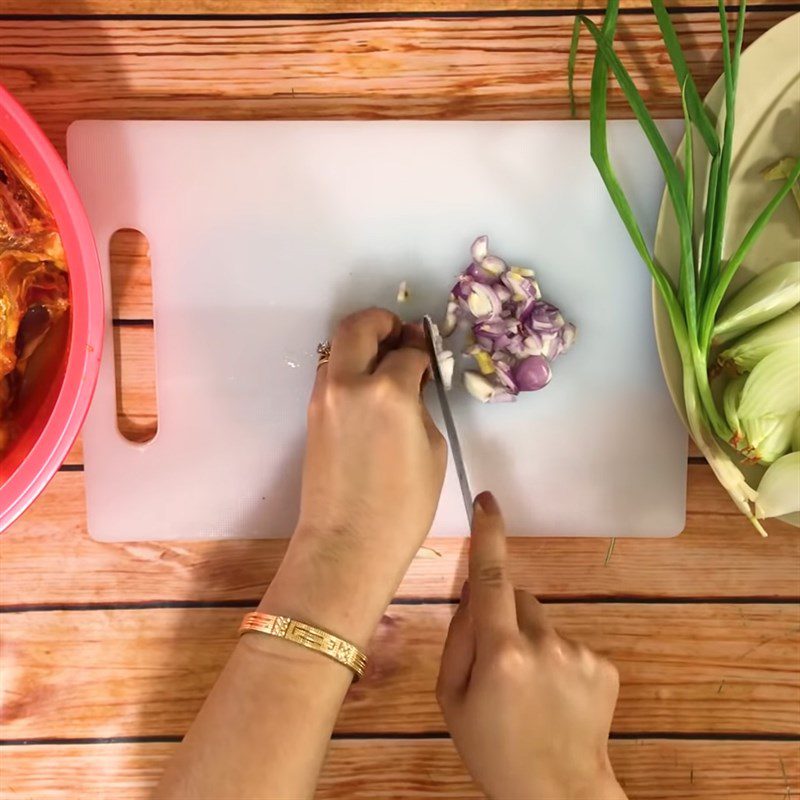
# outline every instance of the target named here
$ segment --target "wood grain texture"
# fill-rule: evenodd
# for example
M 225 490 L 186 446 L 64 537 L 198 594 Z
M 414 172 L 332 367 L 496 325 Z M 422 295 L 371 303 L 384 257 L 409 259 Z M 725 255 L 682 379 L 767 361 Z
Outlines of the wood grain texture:
M 123 436 L 133 442 L 146 442 L 153 438 L 157 430 L 157 407 L 154 330 L 150 327 L 114 327 L 113 338 L 117 408 L 117 426 Z
M 123 319 L 148 320 L 153 319 L 152 289 L 149 247 L 146 237 L 137 229 L 123 228 L 113 233 L 109 243 L 109 262 L 111 282 L 112 315 L 115 320 Z
M 568 114 L 565 74 L 572 11 L 553 16 L 232 20 L 6 20 L 0 23 L 0 80 L 25 102 L 63 153 L 66 126 L 76 118 L 565 118 Z M 183 732 L 233 644 L 232 632 L 243 608 L 12 611 L 2 615 L 2 736 L 165 735 Z M 554 603 L 549 606 L 562 630 L 612 654 L 622 671 L 623 689 L 614 728 L 619 732 L 666 731 L 799 735 L 798 610 L 793 604 Z M 23 518 L 0 538 L 0 605 L 250 601 L 258 598 L 280 562 L 286 543 L 262 541 L 98 544 L 87 537 L 82 473 L 62 472 Z M 778 524 L 763 542 L 736 513 L 705 465 L 689 467 L 687 532 L 675 540 L 618 540 L 607 565 L 608 540 L 514 539 L 509 544 L 516 582 L 549 598 L 767 598 L 793 600 L 800 596 L 800 538 L 795 530 Z M 787 800 L 800 792 L 800 749 L 797 741 L 647 740 L 611 741 L 612 762 L 632 800 Z M 375 657 L 367 680 L 353 690 L 339 724 L 341 731 L 438 731 L 442 723 L 430 693 L 451 605 L 392 605 L 374 642 Z M 0 746 L 0 798 L 147 798 L 174 746 L 167 743 Z M 334 740 L 318 794 L 323 800 L 411 797 L 481 798 L 446 739 Z M 621 49 L 659 117 L 679 114 L 679 92 L 651 17 L 626 14 L 620 29 Z M 0 14 L 129 14 L 158 13 L 235 14 L 246 0 L 4 0 Z M 465 540 L 435 540 L 414 562 L 398 593 L 401 598 L 453 598 L 465 577 Z M 154 416 L 147 380 L 146 329 L 120 328 L 124 418 L 138 425 Z M 429 0 L 338 1 L 338 12 L 528 10 L 561 8 L 558 0 Z M 721 70 L 716 12 L 677 14 L 677 29 L 703 92 Z M 248 13 L 327 13 L 335 0 L 247 0 Z M 114 314 L 126 319 L 146 319 L 145 290 L 133 268 Z M 748 19 L 749 41 L 792 11 L 751 12 Z M 584 40 L 576 85 L 584 114 L 593 48 Z M 140 255 L 123 240 L 120 254 L 135 266 Z M 628 114 L 617 92 L 610 103 L 615 116 Z M 83 463 L 79 442 L 69 457 L 72 464 Z M 622 0 L 630 8 L 646 0 Z
M 560 10 L 572 12 L 577 8 L 603 9 L 606 4 L 605 0 L 571 3 L 567 0 L 4 0 L 0 14 L 23 14 L 51 16 L 62 15 L 220 15 L 346 15 L 411 14 L 511 12 L 534 12 Z M 671 0 L 669 8 L 716 8 L 710 0 Z M 649 0 L 620 0 L 621 9 L 650 8 Z M 755 0 L 747 6 L 766 4 L 770 0 Z
M 68 453 L 63 463 L 70 467 L 79 466 L 83 464 L 83 448 L 81 436 L 78 436 L 72 447 Z
M 795 742 L 729 741 L 672 741 L 646 739 L 610 742 L 610 757 L 617 775 L 631 800 L 792 800 L 800 789 L 800 750 Z M 0 797 L 10 800 L 63 800 L 68 797 L 84 800 L 147 800 L 176 745 L 172 743 L 100 744 L 53 746 L 49 745 L 7 746 L 1 749 Z M 464 770 L 450 740 L 415 741 L 375 739 L 356 741 L 333 741 L 316 796 L 317 800 L 385 800 L 411 797 L 432 800 L 480 800 L 484 798 Z
M 566 70 L 573 15 L 536 17 L 337 19 L 250 21 L 134 21 L 128 20 L 0 21 L 0 80 L 33 114 L 63 153 L 66 125 L 78 118 L 181 118 L 204 119 L 325 118 L 564 118 L 569 116 Z M 649 105 L 658 116 L 680 116 L 680 93 L 653 17 L 635 14 L 621 19 L 616 43 Z M 675 25 L 702 94 L 720 73 L 720 37 L 717 13 L 675 15 Z M 579 54 L 576 87 L 581 113 L 585 113 L 594 48 L 586 38 Z M 789 10 L 750 13 L 746 37 L 748 42 L 788 15 Z M 613 115 L 629 114 L 619 92 L 613 91 L 609 108 Z
M 0 633 L 4 650 L 3 708 L 0 739 L 145 736 L 183 736 L 233 649 L 242 608 L 170 609 L 26 612 L 0 614 Z M 612 728 L 614 732 L 781 734 L 800 735 L 800 609 L 796 605 L 616 604 L 548 604 L 548 612 L 554 624 L 565 635 L 606 654 L 620 669 L 620 696 Z M 440 655 L 454 606 L 449 605 L 393 605 L 388 609 L 369 647 L 370 661 L 364 679 L 352 687 L 335 728 L 339 733 L 446 732 L 434 695 Z
M 62 471 L 21 519 L 0 537 L 0 601 L 1 605 L 138 602 L 258 600 L 277 569 L 285 548 L 285 540 L 235 540 L 192 542 L 148 542 L 103 544 L 92 541 L 86 532 L 83 473 Z M 795 529 L 781 523 L 770 524 L 771 537 L 762 540 L 737 512 L 704 464 L 689 466 L 690 506 L 686 532 L 674 539 L 618 539 L 607 563 L 608 539 L 510 539 L 509 546 L 514 579 L 521 586 L 544 597 L 756 597 L 797 599 L 800 595 L 800 539 Z M 455 598 L 466 575 L 466 541 L 462 539 L 433 539 L 412 564 L 397 594 L 405 598 Z

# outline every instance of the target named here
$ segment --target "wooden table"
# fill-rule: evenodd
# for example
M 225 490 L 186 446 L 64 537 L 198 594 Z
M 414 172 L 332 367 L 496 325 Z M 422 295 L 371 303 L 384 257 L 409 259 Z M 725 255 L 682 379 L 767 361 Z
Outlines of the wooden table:
M 574 10 L 563 0 L 228 0 L 4 0 L 0 12 L 0 80 L 28 107 L 63 153 L 66 126 L 76 118 L 566 118 L 566 62 Z M 610 745 L 615 769 L 632 798 L 746 800 L 792 798 L 800 791 L 800 612 L 800 539 L 796 530 L 773 524 L 771 538 L 762 541 L 736 512 L 702 458 L 691 456 L 689 462 L 687 529 L 675 540 L 588 540 L 512 540 L 510 546 L 517 583 L 542 597 L 560 628 L 608 654 L 620 668 L 622 687 Z M 226 660 L 241 613 L 255 604 L 280 561 L 285 544 L 273 541 L 96 544 L 86 534 L 80 443 L 45 492 L 0 541 L 3 705 L 0 789 L 3 798 L 145 798 Z M 440 650 L 465 569 L 464 541 L 437 540 L 415 560 L 376 636 L 369 676 L 352 690 L 338 724 L 318 796 L 325 798 L 478 797 L 449 740 L 432 694 Z M 149 292 L 143 258 L 131 236 L 115 243 L 117 290 L 115 313 L 121 377 L 120 426 L 134 437 L 154 425 L 150 353 Z M 649 104 L 663 116 L 680 114 L 679 93 L 652 17 L 638 0 L 624 0 L 618 39 Z M 676 26 L 703 93 L 721 70 L 718 22 L 709 0 L 677 0 Z M 757 1 L 748 17 L 747 37 L 750 41 L 794 10 Z M 575 82 L 584 115 L 593 48 L 583 43 Z M 617 92 L 610 105 L 616 115 L 628 113 Z

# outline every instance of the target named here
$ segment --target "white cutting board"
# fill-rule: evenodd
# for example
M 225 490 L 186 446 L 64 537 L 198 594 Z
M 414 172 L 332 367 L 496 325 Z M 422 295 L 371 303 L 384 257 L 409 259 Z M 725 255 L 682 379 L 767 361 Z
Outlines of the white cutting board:
M 546 298 L 559 305 L 580 332 L 574 348 L 554 364 L 554 381 L 542 392 L 524 395 L 515 405 L 482 406 L 459 390 L 451 396 L 474 491 L 491 488 L 501 500 L 512 535 L 671 536 L 684 528 L 687 441 L 662 379 L 652 332 L 649 279 L 590 160 L 588 125 L 584 122 L 269 122 L 80 121 L 68 129 L 69 164 L 96 234 L 107 288 L 109 238 L 118 227 L 136 227 L 148 237 L 152 261 L 159 433 L 146 446 L 129 443 L 117 432 L 110 297 L 104 357 L 97 392 L 84 429 L 88 525 L 94 539 L 112 540 L 288 536 L 296 516 L 306 401 L 315 370 L 315 347 L 343 314 L 372 303 L 394 308 L 407 317 L 441 312 L 455 274 L 466 265 L 472 238 L 487 233 L 493 251 L 513 263 L 535 268 Z M 609 125 L 618 170 L 648 237 L 652 235 L 664 182 L 634 122 L 618 121 Z M 451 464 L 432 534 L 465 536 L 465 514 Z M 407 279 L 413 301 L 398 308 L 395 299 L 399 281 Z M 680 124 L 664 125 L 670 144 L 678 142 Z

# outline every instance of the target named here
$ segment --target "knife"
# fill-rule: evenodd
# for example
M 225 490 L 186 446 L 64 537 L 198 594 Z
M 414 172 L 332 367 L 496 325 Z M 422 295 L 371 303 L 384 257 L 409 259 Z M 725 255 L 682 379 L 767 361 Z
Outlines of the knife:
M 435 325 L 428 314 L 423 319 L 423 328 L 430 356 L 431 368 L 441 409 L 446 432 L 469 524 L 472 525 L 473 500 L 456 426 L 450 406 L 440 368 L 439 357 L 442 350 L 441 343 L 441 338 Z

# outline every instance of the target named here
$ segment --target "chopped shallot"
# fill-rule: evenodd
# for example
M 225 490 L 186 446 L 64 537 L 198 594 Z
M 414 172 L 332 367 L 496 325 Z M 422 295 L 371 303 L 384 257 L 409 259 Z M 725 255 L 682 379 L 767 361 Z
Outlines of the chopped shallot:
M 449 337 L 460 323 L 469 328 L 464 355 L 473 359 L 477 368 L 464 371 L 463 379 L 465 387 L 471 395 L 482 402 L 507 402 L 515 400 L 519 392 L 534 391 L 545 387 L 552 378 L 551 362 L 570 348 L 576 337 L 576 327 L 566 321 L 558 308 L 542 299 L 541 291 L 532 270 L 507 265 L 505 261 L 489 253 L 487 236 L 480 236 L 471 246 L 471 262 L 459 276 L 451 292 L 440 331 L 443 337 Z

